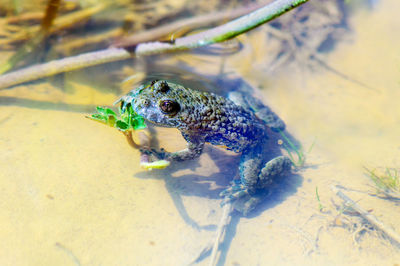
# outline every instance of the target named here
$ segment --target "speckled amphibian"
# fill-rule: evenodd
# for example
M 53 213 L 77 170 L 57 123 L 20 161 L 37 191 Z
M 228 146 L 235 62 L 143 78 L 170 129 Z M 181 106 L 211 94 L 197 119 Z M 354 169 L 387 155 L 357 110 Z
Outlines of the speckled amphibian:
M 263 105 L 257 107 L 257 112 L 251 108 L 240 93 L 230 93 L 228 99 L 214 94 L 190 89 L 174 83 L 163 81 L 154 81 L 149 84 L 140 86 L 121 98 L 121 108 L 123 112 L 128 105 L 132 105 L 134 111 L 143 116 L 145 120 L 158 126 L 178 128 L 188 144 L 186 149 L 170 153 L 166 152 L 160 157 L 172 161 L 181 161 L 195 158 L 201 155 L 205 143 L 210 143 L 214 145 L 223 145 L 228 149 L 242 154 L 239 168 L 240 180 L 235 180 L 232 185 L 220 194 L 225 197 L 225 202 L 234 201 L 234 207 L 245 215 L 256 206 L 260 199 L 259 192 L 270 184 L 275 178 L 291 168 L 291 162 L 287 157 L 279 156 L 265 163 L 264 157 L 267 127 L 276 131 L 283 130 L 285 125 L 269 108 Z

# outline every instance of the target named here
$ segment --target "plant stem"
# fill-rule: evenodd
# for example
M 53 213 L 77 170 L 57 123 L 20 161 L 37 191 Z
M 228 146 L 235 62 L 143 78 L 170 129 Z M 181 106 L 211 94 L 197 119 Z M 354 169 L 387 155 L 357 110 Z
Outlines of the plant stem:
M 133 139 L 132 132 L 131 130 L 127 131 L 124 131 L 123 133 L 126 137 L 128 144 L 135 149 L 139 149 L 141 147 L 140 145 L 135 143 Z
M 230 221 L 231 216 L 230 215 L 233 209 L 232 203 L 229 202 L 224 205 L 223 209 L 223 213 L 217 229 L 216 236 L 214 243 L 212 247 L 212 251 L 209 265 L 212 266 L 216 266 L 218 261 L 217 258 L 219 246 L 222 241 L 226 228 Z
M 294 8 L 308 1 L 309 0 L 277 0 L 255 11 L 230 22 L 206 31 L 196 34 L 176 39 L 173 43 L 154 42 L 137 44 L 139 45 L 132 47 L 131 52 L 120 48 L 112 48 L 52 61 L 42 64 L 32 66 L 0 76 L 0 89 L 5 88 L 25 82 L 42 78 L 65 72 L 105 63 L 127 59 L 133 56 L 140 56 L 164 53 L 169 52 L 186 50 L 224 41 L 232 38 L 250 30 L 277 17 Z
M 133 33 L 133 34 L 115 42 L 112 46 L 117 47 L 126 47 L 136 45 L 143 42 L 147 42 L 157 40 L 168 35 L 184 28 L 192 29 L 197 28 L 208 26 L 211 24 L 219 22 L 225 20 L 234 19 L 254 11 L 266 5 L 262 3 L 256 3 L 251 5 L 232 10 L 225 10 L 189 18 L 178 20 L 168 24 L 164 24 L 154 28 L 141 32 Z

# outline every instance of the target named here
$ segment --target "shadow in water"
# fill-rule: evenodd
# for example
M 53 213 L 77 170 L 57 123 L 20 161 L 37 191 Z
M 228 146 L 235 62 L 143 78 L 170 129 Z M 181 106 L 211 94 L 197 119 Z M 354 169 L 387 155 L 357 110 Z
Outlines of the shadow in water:
M 184 174 L 174 178 L 174 173 L 185 169 L 194 170 L 200 167 L 199 160 L 197 159 L 185 162 L 171 164 L 171 166 L 162 170 L 149 172 L 147 171 L 138 173 L 134 176 L 145 179 L 151 178 L 154 179 L 160 179 L 164 180 L 166 189 L 167 189 L 174 203 L 177 210 L 184 221 L 189 225 L 198 230 L 213 230 L 217 227 L 214 225 L 209 225 L 201 226 L 189 216 L 184 205 L 181 196 L 195 196 L 214 199 L 220 199 L 219 193 L 228 186 L 232 176 L 236 175 L 240 157 L 235 155 L 228 155 L 223 151 L 211 146 L 207 145 L 204 152 L 208 154 L 213 160 L 217 161 L 218 172 L 207 176 L 201 176 L 197 174 Z
M 164 180 L 166 188 L 171 196 L 175 205 L 183 220 L 192 227 L 198 229 L 213 229 L 216 227 L 211 225 L 203 226 L 198 225 L 188 214 L 182 200 L 181 196 L 195 196 L 213 199 L 221 199 L 219 195 L 230 183 L 235 177 L 238 178 L 238 171 L 240 160 L 240 154 L 236 155 L 230 155 L 220 149 L 210 145 L 206 145 L 205 151 L 215 163 L 219 171 L 207 176 L 201 176 L 197 174 L 180 174 L 177 178 L 175 172 L 187 169 L 194 170 L 201 167 L 198 159 L 185 162 L 179 162 L 171 164 L 171 166 L 165 169 L 151 172 L 146 171 L 135 174 L 135 177 L 146 179 L 150 178 Z M 297 188 L 302 182 L 301 176 L 294 174 L 289 174 L 280 180 L 276 180 L 267 191 L 269 191 L 265 197 L 265 201 L 261 204 L 251 213 L 249 217 L 255 217 L 259 215 L 264 211 L 277 205 L 283 201 L 289 196 L 296 192 Z M 280 138 L 279 134 L 270 131 L 267 152 L 265 155 L 266 161 L 278 156 L 282 155 L 279 145 L 276 144 Z

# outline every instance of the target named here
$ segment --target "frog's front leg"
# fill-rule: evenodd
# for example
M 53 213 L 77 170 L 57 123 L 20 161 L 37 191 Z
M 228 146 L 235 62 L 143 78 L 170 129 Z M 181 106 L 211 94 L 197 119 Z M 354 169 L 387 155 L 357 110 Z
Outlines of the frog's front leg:
M 289 158 L 283 156 L 279 156 L 269 161 L 262 168 L 262 149 L 260 145 L 243 154 L 240 167 L 240 179 L 233 182 L 232 186 L 222 192 L 221 195 L 225 197 L 223 204 L 233 201 L 235 209 L 241 212 L 245 215 L 253 209 L 263 199 L 263 194 L 260 190 L 264 189 L 274 181 L 278 177 L 282 175 L 290 169 L 292 164 Z
M 148 151 L 150 153 L 161 159 L 164 159 L 170 161 L 183 161 L 193 159 L 198 157 L 202 154 L 205 142 L 206 141 L 202 138 L 197 136 L 192 136 L 182 133 L 183 136 L 187 142 L 187 148 L 184 149 L 176 152 L 168 152 L 164 150 L 158 151 L 154 150 Z
M 204 146 L 205 142 L 188 142 L 187 144 L 187 148 L 184 149 L 176 152 L 165 153 L 165 159 L 171 161 L 183 161 L 193 159 L 199 157 L 202 153 Z

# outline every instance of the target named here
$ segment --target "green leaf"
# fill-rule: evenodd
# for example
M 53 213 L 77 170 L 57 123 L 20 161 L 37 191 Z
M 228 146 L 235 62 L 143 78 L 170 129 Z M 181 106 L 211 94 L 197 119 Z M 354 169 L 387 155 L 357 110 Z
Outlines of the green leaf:
M 138 115 L 137 114 L 133 120 L 132 127 L 135 129 L 133 130 L 138 130 L 146 128 L 146 124 L 145 123 L 144 118 Z
M 106 115 L 106 111 L 105 108 L 98 106 L 96 108 L 98 112 L 99 113 L 104 115 L 105 113 Z
M 86 118 L 88 118 L 94 121 L 99 122 L 103 124 L 107 124 L 106 118 L 103 115 L 99 114 L 94 114 L 90 116 L 86 116 Z
M 115 117 L 117 116 L 115 112 L 111 109 L 110 108 L 106 108 L 106 110 L 105 110 L 107 115 Z
M 123 113 L 119 107 L 119 113 L 120 117 L 111 109 L 106 107 L 102 107 L 98 106 L 96 109 L 98 113 L 93 114 L 87 117 L 93 120 L 107 125 L 115 128 L 121 131 L 134 130 L 138 130 L 146 128 L 146 125 L 143 117 L 142 117 L 135 112 L 130 105 Z
M 131 127 L 128 124 L 123 121 L 119 120 L 117 120 L 115 124 L 115 126 L 118 130 L 125 131 L 129 129 Z
M 92 114 L 91 117 L 88 117 L 94 120 L 98 120 L 105 121 L 106 119 L 103 115 L 99 114 Z

